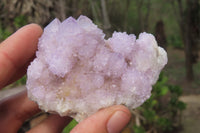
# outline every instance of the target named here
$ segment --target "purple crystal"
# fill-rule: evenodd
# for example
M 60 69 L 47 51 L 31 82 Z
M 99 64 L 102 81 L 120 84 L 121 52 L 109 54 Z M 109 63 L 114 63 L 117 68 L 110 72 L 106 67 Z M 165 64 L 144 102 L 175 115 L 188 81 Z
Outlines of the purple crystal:
M 36 54 L 37 58 L 32 62 L 28 69 L 28 78 L 27 82 L 28 96 L 33 100 L 37 102 L 41 109 L 51 112 L 56 112 L 63 116 L 68 115 L 80 121 L 102 108 L 117 104 L 124 104 L 130 109 L 140 106 L 144 101 L 150 97 L 151 93 L 152 85 L 155 84 L 159 76 L 161 70 L 167 62 L 167 54 L 160 46 L 159 48 L 153 35 L 144 32 L 140 34 L 137 40 L 134 34 L 129 35 L 125 32 L 114 32 L 111 38 L 107 40 L 104 39 L 104 34 L 90 19 L 85 16 L 81 16 L 76 20 L 70 17 L 61 23 L 58 19 L 53 20 L 44 30 L 43 36 L 39 39 L 38 50 Z

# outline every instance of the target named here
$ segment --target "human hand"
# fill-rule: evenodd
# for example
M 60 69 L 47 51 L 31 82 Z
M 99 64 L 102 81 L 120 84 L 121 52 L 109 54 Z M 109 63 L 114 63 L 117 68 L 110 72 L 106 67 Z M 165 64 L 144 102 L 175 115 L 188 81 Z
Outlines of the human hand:
M 26 69 L 30 62 L 34 57 L 37 47 L 38 38 L 42 35 L 42 29 L 38 25 L 34 24 L 30 24 L 22 28 L 0 44 L 0 89 L 18 79 L 26 73 Z M 0 101 L 0 132 L 5 133 L 16 133 L 22 125 L 25 120 L 38 113 L 40 110 L 37 105 L 37 104 L 27 98 L 26 90 L 22 92 L 7 98 Z M 99 111 L 78 124 L 70 133 L 119 133 L 126 125 L 129 122 L 131 115 L 128 109 L 121 105 L 114 106 L 99 110 Z M 59 115 L 51 114 L 48 118 L 43 121 L 38 125 L 28 131 L 28 133 L 57 133 L 61 132 L 64 127 L 72 120 L 70 117 L 60 117 Z

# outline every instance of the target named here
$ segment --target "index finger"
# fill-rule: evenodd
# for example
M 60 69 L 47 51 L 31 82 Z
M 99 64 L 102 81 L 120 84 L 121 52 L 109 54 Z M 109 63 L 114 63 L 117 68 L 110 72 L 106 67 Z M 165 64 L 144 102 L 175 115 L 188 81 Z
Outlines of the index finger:
M 0 44 L 0 88 L 4 87 L 10 80 L 14 78 L 14 76 L 21 75 L 22 70 L 21 69 L 25 67 L 27 64 L 33 57 L 37 48 L 38 39 L 41 35 L 42 34 L 42 30 L 41 27 L 35 24 L 30 24 L 28 25 L 23 27 L 16 32 L 7 39 Z

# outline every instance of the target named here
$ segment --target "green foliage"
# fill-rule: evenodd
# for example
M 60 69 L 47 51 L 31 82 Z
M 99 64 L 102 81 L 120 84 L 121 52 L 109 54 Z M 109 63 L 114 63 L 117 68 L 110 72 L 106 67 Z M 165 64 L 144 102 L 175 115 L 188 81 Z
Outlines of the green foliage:
M 153 87 L 152 94 L 150 98 L 140 107 L 138 109 L 143 117 L 146 119 L 142 120 L 142 124 L 141 126 L 147 131 L 152 128 L 157 130 L 158 133 L 170 132 L 171 131 L 176 128 L 177 128 L 177 125 L 181 125 L 180 124 L 178 120 L 180 113 L 180 112 L 186 108 L 186 104 L 180 101 L 179 102 L 179 97 L 180 97 L 182 93 L 182 89 L 178 86 L 171 85 L 167 84 L 167 77 L 162 73 L 161 73 L 158 81 Z M 140 133 L 140 128 L 142 127 L 137 127 L 136 124 L 133 128 L 134 132 L 136 130 Z
M 167 118 L 162 117 L 158 118 L 158 120 L 156 121 L 156 125 L 157 123 L 158 127 L 161 127 L 161 130 L 166 131 L 171 131 L 173 126 L 172 123 L 172 121 Z
M 12 84 L 15 86 L 25 85 L 26 84 L 27 76 L 24 76 L 18 80 L 14 83 Z
M 182 48 L 184 47 L 181 37 L 178 35 L 174 35 L 172 36 L 168 36 L 167 40 L 168 44 L 176 48 L 184 49 Z
M 14 26 L 17 28 L 19 28 L 27 24 L 27 19 L 24 15 L 20 15 L 14 18 Z
M 12 27 L 10 26 L 3 26 L 0 22 L 0 41 L 3 41 L 4 40 L 12 34 L 12 33 L 9 29 Z M 27 24 L 28 22 L 27 23 L 27 18 L 25 16 L 21 15 L 18 16 L 14 18 L 14 23 L 13 23 L 15 28 L 17 28 L 17 29 Z
M 134 125 L 133 127 L 134 133 L 145 133 L 145 129 L 141 126 L 138 126 Z
M 62 133 L 70 133 L 70 131 L 79 123 L 73 119 L 64 129 Z
M 0 41 L 2 41 L 6 39 L 7 37 L 11 35 L 11 32 L 7 29 L 2 26 L 0 22 Z

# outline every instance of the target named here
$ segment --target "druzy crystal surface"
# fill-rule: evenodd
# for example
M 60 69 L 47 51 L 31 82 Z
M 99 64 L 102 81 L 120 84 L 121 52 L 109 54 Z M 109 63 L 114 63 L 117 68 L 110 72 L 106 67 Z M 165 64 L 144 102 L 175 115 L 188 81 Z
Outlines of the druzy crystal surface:
M 153 83 L 155 84 L 159 76 L 161 70 L 167 62 L 167 55 L 163 48 L 159 47 L 153 35 L 144 32 L 140 34 L 138 40 L 134 34 L 129 35 L 125 32 L 114 32 L 111 38 L 105 40 L 104 38 L 105 34 L 88 18 L 85 16 L 80 16 L 77 20 L 71 17 L 62 22 L 55 18 L 44 30 L 44 32 L 39 40 L 38 47 L 37 56 L 28 68 L 27 74 L 28 78 L 27 82 L 28 96 L 33 100 L 37 102 L 40 108 L 46 111 L 59 113 L 62 116 L 68 115 L 80 121 L 102 108 L 118 104 L 126 105 L 130 109 L 135 108 L 139 106 L 150 97 Z

